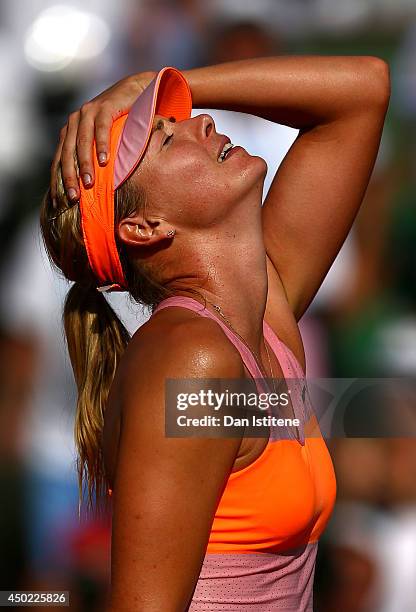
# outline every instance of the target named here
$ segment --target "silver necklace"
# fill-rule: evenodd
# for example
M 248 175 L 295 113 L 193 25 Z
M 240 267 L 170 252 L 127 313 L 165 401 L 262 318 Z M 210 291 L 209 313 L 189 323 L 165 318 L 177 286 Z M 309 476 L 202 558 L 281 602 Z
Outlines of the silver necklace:
M 213 306 L 223 319 L 237 336 L 238 336 L 253 355 L 259 368 L 259 370 L 266 374 L 265 378 L 269 378 L 263 367 L 261 365 L 261 359 L 257 359 L 254 353 L 251 349 L 248 344 L 245 340 L 237 331 L 222 311 L 221 307 L 217 304 L 212 303 L 209 299 L 204 298 L 207 302 Z M 277 393 L 275 383 L 274 374 L 272 366 L 269 352 L 266 339 L 264 342 L 269 364 L 274 392 Z

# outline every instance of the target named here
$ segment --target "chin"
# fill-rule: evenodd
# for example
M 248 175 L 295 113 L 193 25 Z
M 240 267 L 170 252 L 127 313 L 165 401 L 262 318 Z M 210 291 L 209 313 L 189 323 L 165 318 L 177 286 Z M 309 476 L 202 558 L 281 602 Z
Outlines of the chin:
M 248 157 L 247 162 L 245 165 L 246 172 L 251 172 L 255 173 L 259 176 L 266 176 L 268 170 L 268 166 L 264 158 L 254 155 L 249 154 Z
M 259 156 L 253 156 L 254 159 L 257 160 L 257 165 L 263 169 L 264 179 L 266 175 L 268 170 L 268 166 L 266 160 L 263 158 Z
M 261 190 L 263 189 L 263 185 L 267 174 L 268 166 L 266 162 L 262 157 L 258 156 L 250 156 L 250 162 L 247 166 L 244 172 L 245 176 L 244 181 L 248 187 L 247 191 L 251 191 L 252 188 L 260 185 Z

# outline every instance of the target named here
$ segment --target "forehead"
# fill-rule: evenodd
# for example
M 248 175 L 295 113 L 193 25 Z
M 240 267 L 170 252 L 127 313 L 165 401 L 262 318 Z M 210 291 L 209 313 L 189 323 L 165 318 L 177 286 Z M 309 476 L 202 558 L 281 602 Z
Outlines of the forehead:
M 159 141 L 158 136 L 162 136 L 163 141 L 163 136 L 166 132 L 166 126 L 170 125 L 170 120 L 175 118 L 169 118 L 161 115 L 155 114 L 153 119 L 152 126 L 149 139 L 143 156 L 146 160 L 148 158 L 152 159 L 156 152 L 158 147 L 156 144 Z M 157 128 L 158 124 L 162 119 L 163 123 L 163 129 Z M 155 133 L 158 132 L 158 134 Z

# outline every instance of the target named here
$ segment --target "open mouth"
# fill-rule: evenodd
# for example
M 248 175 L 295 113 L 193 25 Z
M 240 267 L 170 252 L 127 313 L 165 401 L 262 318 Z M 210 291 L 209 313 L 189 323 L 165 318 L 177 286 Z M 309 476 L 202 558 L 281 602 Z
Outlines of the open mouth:
M 219 163 L 223 163 L 223 162 L 226 158 L 228 154 L 234 146 L 233 143 L 229 142 L 227 142 L 224 146 L 217 160 Z

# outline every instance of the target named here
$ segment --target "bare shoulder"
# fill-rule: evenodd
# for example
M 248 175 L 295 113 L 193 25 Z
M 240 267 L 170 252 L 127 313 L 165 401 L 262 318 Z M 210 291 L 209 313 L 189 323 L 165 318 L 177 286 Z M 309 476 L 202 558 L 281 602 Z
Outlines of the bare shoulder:
M 126 352 L 119 389 L 123 398 L 120 404 L 122 428 L 127 418 L 130 423 L 137 420 L 137 425 L 149 431 L 153 427 L 153 433 L 163 434 L 159 439 L 163 445 L 165 416 L 165 384 L 167 379 L 228 379 L 243 378 L 245 374 L 240 354 L 215 321 L 183 309 L 169 308 L 152 318 L 136 332 Z M 145 414 L 147 423 L 139 425 Z
M 239 352 L 226 336 L 219 325 L 213 320 L 185 309 L 172 307 L 163 310 L 138 329 L 134 335 L 128 349 L 131 366 L 136 370 L 137 361 L 145 365 L 146 376 L 152 376 L 201 377 L 211 374 L 231 378 L 245 375 Z
M 242 373 L 241 359 L 230 349 L 228 340 L 218 335 L 218 326 L 215 321 L 172 313 L 163 317 L 162 312 L 136 333 L 129 347 L 130 352 L 121 376 L 122 418 L 118 457 L 113 496 L 112 565 L 112 591 L 115 603 L 128 591 L 129 603 L 142 609 L 146 601 L 153 601 L 156 609 L 184 609 L 189 601 L 201 568 L 215 511 L 242 441 L 238 438 L 212 437 L 169 437 L 165 435 L 165 417 L 164 382 L 167 377 L 189 378 L 196 377 L 218 378 L 223 377 L 239 377 Z M 183 546 L 185 538 L 187 542 L 186 551 Z

